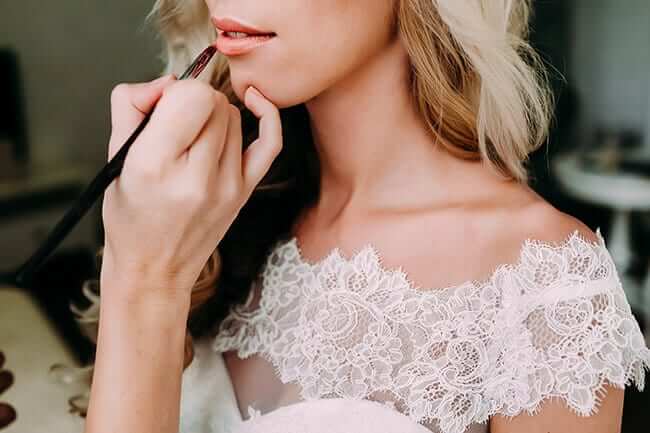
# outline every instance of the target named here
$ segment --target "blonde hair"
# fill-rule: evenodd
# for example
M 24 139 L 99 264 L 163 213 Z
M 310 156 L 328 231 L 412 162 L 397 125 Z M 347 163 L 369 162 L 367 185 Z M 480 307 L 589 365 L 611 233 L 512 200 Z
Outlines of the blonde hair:
M 525 165 L 529 154 L 544 143 L 551 118 L 552 98 L 543 66 L 539 57 L 527 42 L 531 6 L 529 0 L 396 0 L 395 7 L 398 29 L 411 63 L 411 85 L 413 100 L 434 136 L 448 151 L 460 158 L 482 160 L 502 175 L 520 182 L 528 181 Z M 204 0 L 157 0 L 146 20 L 155 20 L 164 41 L 164 73 L 180 74 L 190 61 L 216 38 Z M 199 277 L 192 294 L 192 311 L 214 295 L 221 270 L 221 257 L 216 249 Z M 204 75 L 214 88 L 226 94 L 234 105 L 244 108 L 232 91 L 226 57 L 218 54 Z M 86 328 L 98 320 L 96 306 L 83 312 L 77 310 L 78 319 Z M 193 359 L 192 338 L 188 331 L 185 350 L 185 368 Z

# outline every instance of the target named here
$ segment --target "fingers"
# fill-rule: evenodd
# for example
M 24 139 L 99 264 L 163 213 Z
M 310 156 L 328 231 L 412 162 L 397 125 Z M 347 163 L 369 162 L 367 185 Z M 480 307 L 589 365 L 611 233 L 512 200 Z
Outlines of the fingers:
M 282 129 L 280 115 L 278 108 L 268 100 L 258 91 L 251 86 L 246 91 L 244 104 L 260 119 L 259 130 L 259 136 L 247 149 L 243 157 L 243 174 L 245 187 L 250 194 L 267 172 L 276 156 L 279 154 L 282 148 Z
M 150 149 L 135 145 L 130 152 L 134 153 L 133 158 L 144 158 L 151 163 L 164 165 L 182 156 L 194 142 L 199 135 L 216 106 L 224 103 L 225 95 L 216 91 L 208 84 L 196 79 L 179 80 L 164 90 L 162 95 L 151 118 L 150 124 L 155 125 L 155 128 L 148 126 L 139 137 L 143 142 L 160 144 L 155 153 Z
M 200 177 L 202 181 L 212 182 L 216 180 L 215 176 L 218 171 L 219 161 L 222 150 L 225 145 L 226 137 L 228 126 L 228 120 L 230 116 L 230 105 L 225 98 L 218 98 L 218 101 L 210 116 L 196 140 L 186 151 L 187 158 L 193 172 Z
M 240 185 L 243 181 L 242 174 L 242 133 L 241 114 L 239 108 L 231 104 L 229 106 L 230 113 L 228 125 L 226 141 L 223 148 L 219 162 L 219 169 L 224 179 L 229 179 L 237 181 Z
M 121 83 L 114 87 L 111 94 L 111 119 L 112 129 L 108 149 L 108 160 L 112 158 L 122 145 L 144 118 L 154 107 L 162 95 L 164 89 L 175 81 L 175 78 L 171 73 L 152 81 L 144 83 Z

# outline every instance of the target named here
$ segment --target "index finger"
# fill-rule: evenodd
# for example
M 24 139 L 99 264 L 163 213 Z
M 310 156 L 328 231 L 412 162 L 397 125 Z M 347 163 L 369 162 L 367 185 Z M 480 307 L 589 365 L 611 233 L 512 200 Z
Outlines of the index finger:
M 250 193 L 262 179 L 270 167 L 274 159 L 280 152 L 282 148 L 282 128 L 280 114 L 278 108 L 261 94 L 260 92 L 251 86 L 247 91 L 245 95 L 245 104 L 256 116 L 260 118 L 259 129 L 259 137 L 248 146 L 243 156 L 243 175 L 245 186 Z
M 156 153 L 146 146 L 134 145 L 131 151 L 135 157 L 144 157 L 152 163 L 173 160 L 181 156 L 194 142 L 212 113 L 217 101 L 218 96 L 216 92 L 211 86 L 196 79 L 188 79 L 174 82 L 165 89 L 152 115 L 149 123 L 137 140 L 142 142 L 151 143 L 156 146 Z M 152 161 L 152 156 L 163 159 L 158 161 Z
M 108 148 L 108 160 L 112 158 L 127 138 L 132 134 L 135 129 L 151 111 L 161 96 L 165 87 L 169 85 L 175 77 L 171 73 L 152 81 L 143 83 L 121 83 L 114 87 L 111 93 L 111 135 Z

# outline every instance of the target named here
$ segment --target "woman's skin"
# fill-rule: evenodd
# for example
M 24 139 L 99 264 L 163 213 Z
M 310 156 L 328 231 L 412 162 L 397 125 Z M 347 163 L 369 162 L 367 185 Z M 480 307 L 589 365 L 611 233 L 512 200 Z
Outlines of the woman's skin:
M 85 433 L 176 433 L 178 428 L 183 349 L 191 288 L 205 262 L 281 148 L 281 126 L 277 109 L 304 102 L 311 116 L 312 129 L 322 165 L 321 191 L 317 205 L 304 211 L 294 229 L 305 257 L 315 262 L 337 246 L 348 256 L 369 241 L 381 252 L 384 265 L 390 268 L 402 266 L 417 286 L 435 288 L 486 277 L 498 264 L 516 262 L 522 242 L 528 237 L 558 243 L 576 229 L 589 241 L 598 239 L 582 222 L 552 207 L 527 186 L 502 179 L 483 163 L 458 160 L 439 147 L 412 105 L 407 82 L 408 58 L 393 26 L 393 0 L 205 0 L 212 16 L 237 18 L 253 26 L 278 33 L 273 40 L 247 54 L 229 58 L 231 79 L 236 94 L 262 121 L 260 141 L 238 162 L 236 154 L 241 152 L 241 126 L 236 113 L 207 85 L 166 78 L 154 83 L 118 86 L 112 98 L 113 132 L 108 150 L 111 154 L 157 101 L 156 113 L 130 152 L 121 176 L 106 193 L 103 212 L 106 235 L 101 281 L 103 286 L 96 362 Z M 575 432 L 612 433 L 620 431 L 624 390 L 608 386 L 599 399 L 598 412 L 588 418 L 578 417 L 559 400 L 546 400 L 535 415 L 523 414 L 510 418 L 495 415 L 490 422 L 491 432 Z M 234 383 L 240 410 L 262 395 L 244 391 L 242 380 L 260 373 L 254 357 L 242 361 L 230 351 L 225 357 L 229 371 L 237 370 Z M 196 106 L 194 117 L 173 115 L 185 104 Z M 252 86 L 262 93 L 246 92 Z

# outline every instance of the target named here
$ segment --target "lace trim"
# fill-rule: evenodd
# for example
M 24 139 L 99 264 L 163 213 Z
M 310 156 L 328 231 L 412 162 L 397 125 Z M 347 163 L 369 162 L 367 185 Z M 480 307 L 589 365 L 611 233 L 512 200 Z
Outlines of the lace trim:
M 298 238 L 294 235 L 287 240 L 278 242 L 277 248 L 295 250 L 296 260 L 315 269 L 321 267 L 328 262 L 339 261 L 350 264 L 358 262 L 361 257 L 370 255 L 377 264 L 380 271 L 384 273 L 396 273 L 406 281 L 409 288 L 420 293 L 434 291 L 438 293 L 455 289 L 461 286 L 471 285 L 476 286 L 482 286 L 489 282 L 498 273 L 508 270 L 514 272 L 526 265 L 527 253 L 532 250 L 541 249 L 548 249 L 559 252 L 578 242 L 584 246 L 599 248 L 607 246 L 599 226 L 595 232 L 597 240 L 593 241 L 586 239 L 577 229 L 572 232 L 563 240 L 557 243 L 552 243 L 532 238 L 527 238 L 522 242 L 517 259 L 514 263 L 506 263 L 495 265 L 484 279 L 474 279 L 466 280 L 460 283 L 434 287 L 423 287 L 412 281 L 408 273 L 400 266 L 393 268 L 385 264 L 382 255 L 372 243 L 367 243 L 347 255 L 338 247 L 333 248 L 328 254 L 318 260 L 311 260 L 305 257 Z
M 482 423 L 498 412 L 511 417 L 524 410 L 534 414 L 545 397 L 561 396 L 576 413 L 587 415 L 595 412 L 605 380 L 620 388 L 634 381 L 639 389 L 644 389 L 644 366 L 650 369 L 650 353 L 625 297 L 611 257 L 598 228 L 598 241 L 585 240 L 576 229 L 563 243 L 555 244 L 529 239 L 523 243 L 517 263 L 499 265 L 489 278 L 436 289 L 417 289 L 402 269 L 386 269 L 376 249 L 369 243 L 347 258 L 337 248 L 321 260 L 310 262 L 305 259 L 295 237 L 274 247 L 262 272 L 258 306 L 252 306 L 253 292 L 246 303 L 232 308 L 213 343 L 214 351 L 237 350 L 241 359 L 257 353 L 271 363 L 282 382 L 299 384 L 304 400 L 333 397 L 380 398 L 394 402 L 396 408 L 419 423 L 437 423 L 443 432 L 460 433 L 472 423 Z

